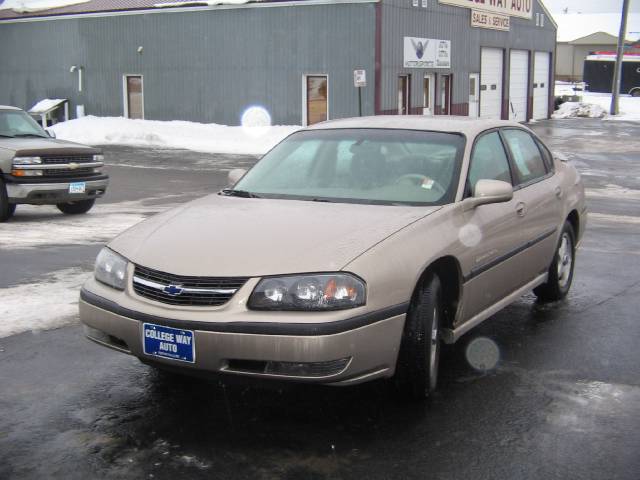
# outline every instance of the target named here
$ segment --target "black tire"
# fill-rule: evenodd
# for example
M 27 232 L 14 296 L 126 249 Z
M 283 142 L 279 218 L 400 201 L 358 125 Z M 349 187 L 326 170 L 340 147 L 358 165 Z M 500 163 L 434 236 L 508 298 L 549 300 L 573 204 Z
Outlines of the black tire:
M 635 89 L 631 90 L 630 95 L 633 97 L 640 97 L 640 88 L 633 88 Z
M 89 211 L 93 206 L 95 202 L 95 199 L 88 199 L 86 200 L 77 201 L 73 202 L 61 203 L 57 204 L 57 208 L 62 212 L 66 214 L 83 214 Z
M 570 289 L 572 282 L 575 264 L 575 234 L 570 222 L 565 222 L 556 249 L 553 259 L 548 271 L 548 278 L 547 282 L 535 288 L 534 292 L 540 301 L 545 302 L 559 301 L 566 297 Z
M 0 222 L 4 222 L 8 220 L 13 214 L 15 210 L 15 204 L 9 204 L 8 197 L 4 181 L 0 178 Z
M 413 399 L 424 399 L 432 394 L 437 386 L 439 362 L 441 346 L 441 326 L 443 315 L 441 284 L 437 275 L 431 275 L 423 283 L 422 287 L 413 298 L 407 316 L 398 361 L 396 376 L 396 386 L 401 393 Z

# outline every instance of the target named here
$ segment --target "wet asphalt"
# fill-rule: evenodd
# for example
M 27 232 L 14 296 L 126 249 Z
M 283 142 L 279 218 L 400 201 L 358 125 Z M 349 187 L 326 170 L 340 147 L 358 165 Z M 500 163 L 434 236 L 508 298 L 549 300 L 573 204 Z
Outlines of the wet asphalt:
M 488 320 L 442 354 L 440 389 L 427 404 L 411 403 L 396 397 L 383 381 L 350 388 L 224 383 L 218 379 L 206 381 L 160 373 L 132 358 L 103 348 L 84 339 L 79 324 L 39 333 L 29 332 L 0 339 L 0 478 L 315 479 L 640 479 L 640 219 L 640 124 L 564 119 L 531 125 L 553 150 L 576 165 L 582 173 L 589 194 L 590 222 L 577 258 L 573 288 L 566 302 L 540 306 L 530 294 Z M 112 185 L 104 203 L 153 197 L 159 202 L 179 203 L 220 189 L 230 168 L 252 165 L 254 158 L 198 154 L 191 152 L 108 147 L 106 151 Z M 91 263 L 100 245 L 60 246 L 0 251 L 0 288 L 31 280 L 48 271 Z M 471 369 L 465 358 L 465 346 L 478 336 L 492 339 L 501 351 L 497 369 L 484 374 Z

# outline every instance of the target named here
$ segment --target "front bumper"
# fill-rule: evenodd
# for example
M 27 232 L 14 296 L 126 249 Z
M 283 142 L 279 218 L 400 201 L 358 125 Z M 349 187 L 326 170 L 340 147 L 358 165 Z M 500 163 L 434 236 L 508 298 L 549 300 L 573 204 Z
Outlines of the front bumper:
M 181 368 L 184 373 L 203 374 L 233 374 L 253 377 L 338 385 L 356 384 L 394 374 L 404 323 L 407 305 L 400 305 L 381 311 L 368 313 L 337 322 L 316 323 L 284 322 L 209 322 L 177 320 L 132 310 L 83 288 L 80 301 L 80 318 L 88 338 L 105 346 L 139 357 L 142 361 L 172 368 Z M 193 330 L 196 353 L 194 363 L 188 363 L 147 355 L 143 348 L 143 326 L 144 322 L 169 327 Z M 283 364 L 312 364 L 315 375 L 266 373 L 260 370 L 260 365 Z M 338 370 L 331 371 L 331 365 L 338 366 Z
M 94 180 L 85 180 L 79 179 L 72 182 L 48 183 L 6 183 L 8 197 L 10 203 L 39 205 L 60 203 L 84 200 L 101 197 L 106 191 L 109 180 L 107 176 Z M 75 193 L 69 193 L 69 184 L 78 182 L 85 182 L 85 193 L 81 194 Z

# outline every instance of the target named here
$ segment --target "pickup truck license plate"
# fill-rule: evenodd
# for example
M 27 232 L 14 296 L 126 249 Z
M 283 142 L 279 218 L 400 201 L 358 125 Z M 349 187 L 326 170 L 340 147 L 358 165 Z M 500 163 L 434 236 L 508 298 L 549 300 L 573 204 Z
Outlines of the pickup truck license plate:
M 195 344 L 193 331 L 177 329 L 149 323 L 143 323 L 143 350 L 145 354 L 158 357 L 181 361 L 191 363 L 195 363 Z
M 86 189 L 86 183 L 84 182 L 75 182 L 69 184 L 69 193 L 72 194 L 80 194 L 85 193 Z

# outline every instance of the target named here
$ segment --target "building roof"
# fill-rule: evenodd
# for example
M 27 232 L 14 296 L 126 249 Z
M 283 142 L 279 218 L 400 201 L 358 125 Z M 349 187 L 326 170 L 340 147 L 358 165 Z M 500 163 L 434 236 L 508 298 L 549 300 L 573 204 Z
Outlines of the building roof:
M 578 40 L 596 33 L 603 33 L 611 35 L 617 39 L 619 32 L 621 19 L 621 15 L 616 13 L 580 14 L 575 14 L 554 14 L 554 18 L 558 26 L 557 41 L 563 43 L 573 43 Z M 629 13 L 628 18 L 626 40 L 637 40 L 640 36 L 640 13 Z

